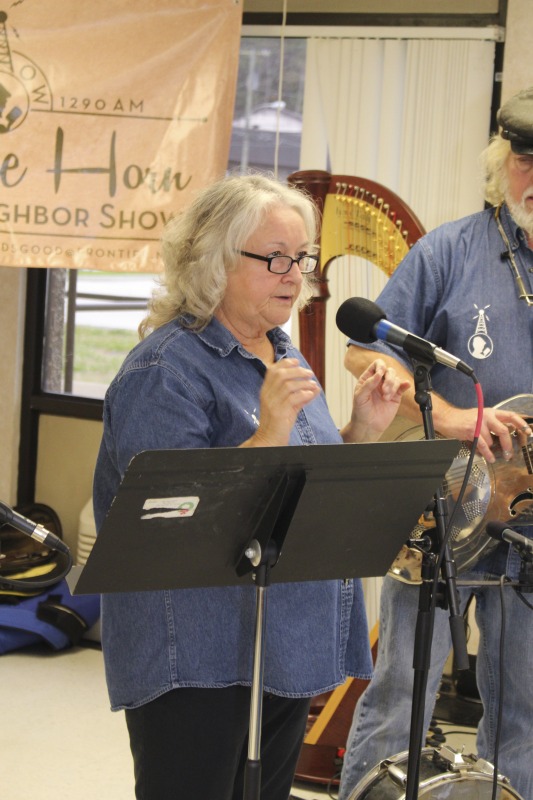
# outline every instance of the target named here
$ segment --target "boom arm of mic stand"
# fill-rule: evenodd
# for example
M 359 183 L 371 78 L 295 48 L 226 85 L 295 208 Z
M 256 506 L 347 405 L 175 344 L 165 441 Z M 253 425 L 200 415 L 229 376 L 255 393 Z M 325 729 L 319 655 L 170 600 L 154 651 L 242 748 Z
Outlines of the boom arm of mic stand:
M 459 610 L 459 601 L 456 582 L 457 571 L 449 543 L 446 541 L 441 567 L 447 590 L 447 598 L 450 611 L 450 628 L 457 670 L 469 670 L 469 664 L 463 618 Z M 428 366 L 417 361 L 414 372 L 414 376 L 416 388 L 415 398 L 419 404 L 423 417 L 426 439 L 436 439 L 432 417 L 431 384 Z M 439 542 L 442 545 L 446 537 L 446 503 L 440 491 L 435 496 L 435 517 Z

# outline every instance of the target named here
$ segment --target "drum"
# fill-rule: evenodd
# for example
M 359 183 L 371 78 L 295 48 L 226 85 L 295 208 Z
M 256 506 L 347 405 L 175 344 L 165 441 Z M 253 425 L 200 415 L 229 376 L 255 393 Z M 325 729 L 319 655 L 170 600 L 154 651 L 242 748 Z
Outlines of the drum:
M 443 746 L 437 749 L 425 748 L 421 751 L 420 778 L 418 793 L 419 800 L 492 800 L 493 784 L 493 768 L 491 764 L 474 756 L 459 753 L 449 746 Z M 381 762 L 360 781 L 350 796 L 348 800 L 404 800 L 407 778 L 408 752 L 403 752 Z M 507 778 L 498 774 L 496 800 L 524 800 L 511 787 Z

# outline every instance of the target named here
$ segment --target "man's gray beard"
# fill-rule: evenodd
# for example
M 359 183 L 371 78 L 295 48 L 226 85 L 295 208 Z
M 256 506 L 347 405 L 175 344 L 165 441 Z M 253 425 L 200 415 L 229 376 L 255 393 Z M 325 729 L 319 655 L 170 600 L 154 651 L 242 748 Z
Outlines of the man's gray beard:
M 528 212 L 525 207 L 525 197 L 531 194 L 531 188 L 527 189 L 523 194 L 521 201 L 517 203 L 510 198 L 507 187 L 504 193 L 506 203 L 513 219 L 525 232 L 529 238 L 533 237 L 533 212 Z

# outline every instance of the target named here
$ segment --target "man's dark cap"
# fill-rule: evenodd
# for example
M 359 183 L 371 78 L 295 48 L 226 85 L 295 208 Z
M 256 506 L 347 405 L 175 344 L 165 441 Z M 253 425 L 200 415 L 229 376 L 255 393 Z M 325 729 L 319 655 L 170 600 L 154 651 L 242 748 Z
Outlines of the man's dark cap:
M 510 141 L 512 151 L 518 154 L 526 154 L 533 155 L 533 86 L 520 92 L 508 100 L 499 110 L 497 116 L 497 121 L 501 128 L 501 137 Z

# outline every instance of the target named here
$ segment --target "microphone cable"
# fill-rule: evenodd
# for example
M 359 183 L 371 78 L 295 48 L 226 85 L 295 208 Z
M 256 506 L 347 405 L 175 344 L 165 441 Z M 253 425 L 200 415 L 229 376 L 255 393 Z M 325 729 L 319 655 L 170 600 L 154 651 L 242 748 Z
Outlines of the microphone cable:
M 477 399 L 477 418 L 470 452 L 462 482 L 461 487 L 449 518 L 447 521 L 444 538 L 440 548 L 439 555 L 436 566 L 435 575 L 434 588 L 435 590 L 444 554 L 444 550 L 449 541 L 451 536 L 452 526 L 456 513 L 461 506 L 464 495 L 466 491 L 472 470 L 483 419 L 484 404 L 482 388 L 476 376 L 473 372 L 471 376 L 474 383 Z
M 52 569 L 47 573 L 45 577 L 39 567 L 29 568 L 23 572 L 30 573 L 29 577 L 23 578 L 0 575 L 0 590 L 7 592 L 11 592 L 29 594 L 37 594 L 48 588 L 57 584 L 70 572 L 73 562 L 70 551 L 67 553 L 56 551 L 56 560 L 53 564 Z M 25 573 L 14 573 L 17 575 Z

